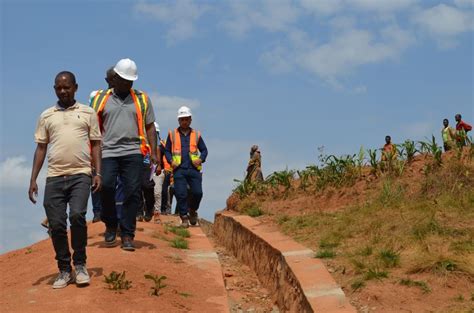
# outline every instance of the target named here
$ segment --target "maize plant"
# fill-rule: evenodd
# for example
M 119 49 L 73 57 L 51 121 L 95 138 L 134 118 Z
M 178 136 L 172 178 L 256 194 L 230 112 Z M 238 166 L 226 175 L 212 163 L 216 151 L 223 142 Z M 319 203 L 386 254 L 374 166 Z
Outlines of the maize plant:
M 407 140 L 399 146 L 403 147 L 403 149 L 401 153 L 409 163 L 413 161 L 415 155 L 418 151 L 416 148 L 415 142 L 411 140 Z
M 318 167 L 313 165 L 309 166 L 307 166 L 305 170 L 297 171 L 298 176 L 300 180 L 300 184 L 299 188 L 300 188 L 305 191 L 306 189 L 310 184 L 310 183 L 314 181 L 318 175 L 319 171 Z
M 275 172 L 268 176 L 265 180 L 265 182 L 269 184 L 274 188 L 280 185 L 281 186 L 285 187 L 285 191 L 288 191 L 291 187 L 291 182 L 293 181 L 294 177 L 295 171 L 286 169 L 283 171 Z
M 379 166 L 377 159 L 377 150 L 375 149 L 369 149 L 367 150 L 369 157 L 369 161 L 371 168 L 371 172 L 372 174 L 376 174 Z
M 432 141 L 425 141 L 427 142 L 419 141 L 420 149 L 420 151 L 424 153 L 430 154 L 432 155 L 434 160 L 434 164 L 437 166 L 441 165 L 442 161 L 441 154 L 442 156 L 442 149 L 436 142 L 435 136 L 433 134 L 431 140 Z

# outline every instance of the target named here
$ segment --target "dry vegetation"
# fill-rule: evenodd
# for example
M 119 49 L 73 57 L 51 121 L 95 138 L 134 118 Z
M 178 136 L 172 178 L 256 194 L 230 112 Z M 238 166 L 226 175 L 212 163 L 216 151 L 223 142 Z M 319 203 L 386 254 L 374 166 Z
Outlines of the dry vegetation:
M 287 170 L 271 174 L 261 185 L 241 181 L 228 201 L 228 208 L 241 211 L 278 224 L 282 231 L 316 251 L 315 257 L 323 258 L 332 273 L 360 310 L 364 310 L 373 305 L 386 311 L 397 311 L 390 302 L 374 299 L 379 290 L 395 291 L 401 303 L 406 296 L 405 307 L 414 311 L 429 309 L 438 312 L 472 312 L 474 303 L 474 146 L 442 155 L 433 138 L 432 142 L 420 143 L 418 150 L 415 143 L 407 141 L 402 145 L 398 145 L 400 157 L 385 165 L 385 171 L 381 172 L 376 152 L 369 150 L 367 161 L 362 148 L 358 155 L 338 157 L 320 155 L 320 166 L 310 166 L 302 171 Z

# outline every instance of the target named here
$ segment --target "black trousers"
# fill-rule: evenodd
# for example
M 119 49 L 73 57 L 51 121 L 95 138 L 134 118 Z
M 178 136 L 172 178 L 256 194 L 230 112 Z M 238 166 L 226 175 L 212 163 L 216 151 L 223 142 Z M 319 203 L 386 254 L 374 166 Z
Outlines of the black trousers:
M 72 257 L 74 265 L 84 265 L 86 262 L 87 228 L 86 218 L 87 206 L 91 185 L 91 177 L 85 174 L 76 174 L 78 175 L 48 177 L 46 181 L 44 201 L 44 207 L 51 231 L 51 236 L 56 255 L 59 270 L 64 271 L 71 271 L 71 256 L 67 233 L 67 206 L 69 203 L 69 218 L 71 233 L 71 244 L 74 252 Z

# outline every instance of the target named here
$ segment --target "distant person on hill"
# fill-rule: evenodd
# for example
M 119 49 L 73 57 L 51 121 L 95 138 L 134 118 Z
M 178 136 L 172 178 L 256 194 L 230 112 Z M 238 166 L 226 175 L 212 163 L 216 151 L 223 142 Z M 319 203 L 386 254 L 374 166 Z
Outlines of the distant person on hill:
M 174 188 L 177 201 L 177 205 L 182 222 L 180 226 L 187 228 L 189 224 L 196 225 L 197 223 L 199 205 L 203 195 L 202 186 L 202 163 L 204 163 L 208 155 L 208 151 L 200 132 L 190 127 L 192 120 L 192 115 L 191 111 L 188 107 L 184 106 L 178 110 L 178 117 L 179 127 L 169 132 L 168 137 L 166 142 L 165 153 L 166 158 L 173 168 Z M 188 184 L 190 188 L 192 199 L 188 206 Z
M 64 71 L 56 75 L 54 87 L 58 100 L 56 104 L 42 113 L 39 119 L 35 133 L 35 139 L 37 147 L 35 152 L 29 190 L 29 198 L 34 204 L 39 190 L 36 181 L 44 161 L 46 154 L 48 154 L 48 170 L 44 198 L 44 206 L 48 221 L 59 270 L 59 274 L 53 284 L 53 288 L 64 288 L 74 280 L 72 273 L 71 260 L 67 231 L 67 208 L 69 204 L 69 218 L 71 233 L 71 244 L 74 251 L 72 258 L 75 268 L 75 280 L 77 285 L 87 285 L 91 281 L 86 266 L 87 227 L 86 218 L 87 206 L 91 185 L 93 192 L 98 192 L 101 187 L 101 136 L 97 116 L 91 108 L 75 101 L 75 94 L 78 88 L 74 74 L 70 72 Z M 92 178 L 91 161 L 95 165 L 96 175 Z
M 451 150 L 455 145 L 455 140 L 456 134 L 455 130 L 451 127 L 450 128 L 448 119 L 444 119 L 443 122 L 443 127 L 441 131 L 442 135 L 444 150 L 445 152 Z
M 466 146 L 466 145 L 469 141 L 468 136 L 467 138 L 467 133 L 472 130 L 472 126 L 463 121 L 462 118 L 461 114 L 456 114 L 455 117 L 456 123 L 457 121 L 456 128 L 456 141 L 457 145 L 461 147 Z
M 390 169 L 392 165 L 392 163 L 397 157 L 397 151 L 396 147 L 391 141 L 391 136 L 386 135 L 385 139 L 385 143 L 386 142 L 382 149 L 381 160 L 381 169 L 384 170 Z
M 263 176 L 261 166 L 261 154 L 257 145 L 253 145 L 251 148 L 250 153 L 250 159 L 248 163 L 247 170 L 247 174 L 245 180 L 249 182 L 262 182 L 263 180 Z

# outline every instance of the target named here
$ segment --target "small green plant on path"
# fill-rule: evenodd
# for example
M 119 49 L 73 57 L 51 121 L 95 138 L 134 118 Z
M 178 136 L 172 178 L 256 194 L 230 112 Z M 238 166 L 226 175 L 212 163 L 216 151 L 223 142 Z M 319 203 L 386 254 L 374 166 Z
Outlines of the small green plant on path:
M 418 281 L 407 278 L 408 279 L 402 279 L 400 280 L 400 284 L 403 285 L 410 287 L 418 287 L 424 292 L 422 293 L 427 293 L 431 292 L 431 289 L 426 282 L 422 281 Z
M 192 295 L 192 294 L 184 292 L 178 292 L 179 295 L 185 298 L 191 297 Z
M 178 249 L 188 249 L 189 247 L 188 241 L 185 239 L 179 236 L 174 238 L 170 241 L 171 246 Z
M 117 271 L 113 271 L 108 275 L 104 275 L 104 280 L 107 285 L 108 283 L 108 289 L 110 290 L 119 291 L 126 290 L 130 289 L 133 286 L 131 285 L 132 281 L 126 280 L 126 272 L 124 271 L 121 273 L 115 272 Z
M 150 295 L 155 296 L 159 296 L 160 294 L 160 290 L 166 287 L 168 285 L 163 284 L 163 281 L 167 279 L 167 277 L 162 275 L 160 276 L 152 274 L 146 274 L 144 275 L 145 279 L 149 279 L 149 280 L 153 281 L 154 285 L 151 288 Z
M 175 226 L 166 225 L 165 228 L 165 232 L 170 232 L 175 234 L 179 236 L 184 238 L 188 238 L 191 236 L 189 230 L 187 229 Z

